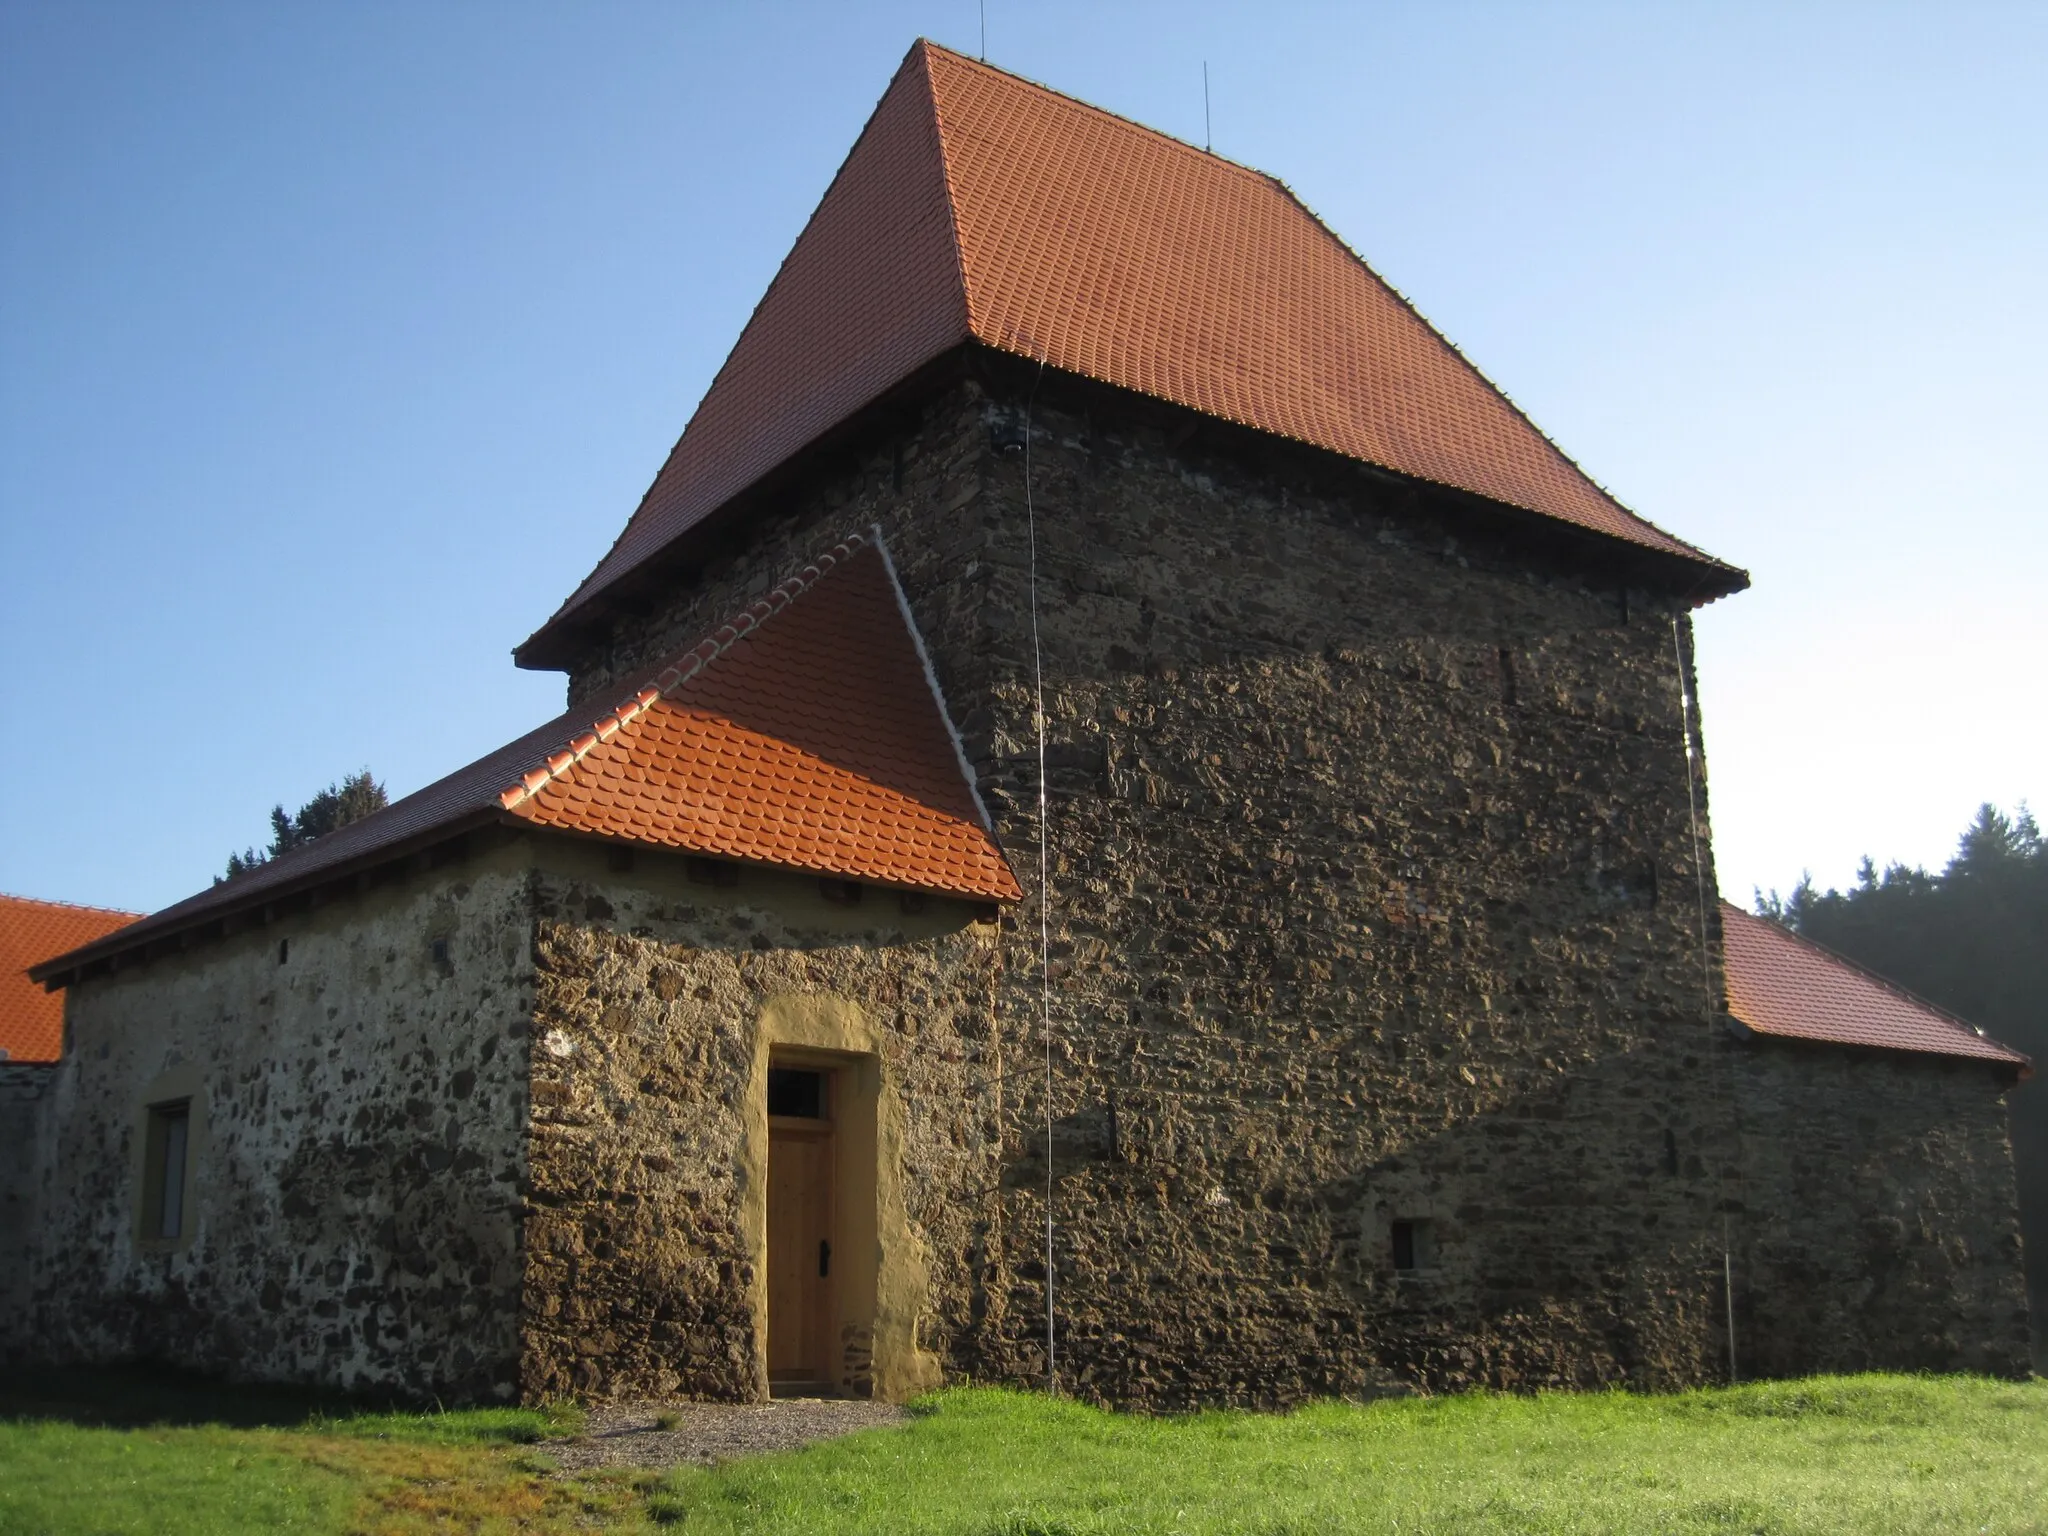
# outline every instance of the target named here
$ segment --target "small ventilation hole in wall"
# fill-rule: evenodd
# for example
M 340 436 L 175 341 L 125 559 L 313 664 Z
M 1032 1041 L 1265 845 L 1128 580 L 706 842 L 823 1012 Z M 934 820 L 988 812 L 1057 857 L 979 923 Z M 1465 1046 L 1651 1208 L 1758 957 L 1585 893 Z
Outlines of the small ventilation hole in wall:
M 740 882 L 740 870 L 737 865 L 721 860 L 699 857 L 691 857 L 686 860 L 687 877 L 694 883 L 722 888 L 736 888 Z
M 1393 1266 L 1398 1273 L 1411 1273 L 1433 1267 L 1435 1258 L 1433 1224 L 1425 1219 L 1397 1219 L 1390 1224 L 1390 1232 Z

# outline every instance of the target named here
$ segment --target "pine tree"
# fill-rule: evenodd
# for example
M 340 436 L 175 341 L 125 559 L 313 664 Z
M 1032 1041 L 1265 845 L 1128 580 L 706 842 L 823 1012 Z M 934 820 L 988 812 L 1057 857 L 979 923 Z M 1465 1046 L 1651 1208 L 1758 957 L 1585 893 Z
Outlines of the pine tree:
M 2037 1352 L 2048 1366 L 2048 842 L 2025 802 L 2009 817 L 1987 802 L 1961 835 L 1954 855 L 1939 875 L 1895 862 L 1881 871 L 1866 857 L 1851 890 L 1818 892 L 1804 874 L 1789 896 L 1756 894 L 1756 911 L 1959 1015 L 2034 1059 L 2037 1076 L 2019 1085 L 2011 1097 L 2011 1130 L 2036 1322 Z
M 268 850 L 249 849 L 229 857 L 225 878 L 232 878 L 267 863 L 271 858 L 309 844 L 329 833 L 386 807 L 389 801 L 385 790 L 366 768 L 317 793 L 294 815 L 287 813 L 281 803 L 274 806 L 271 815 L 273 834 Z

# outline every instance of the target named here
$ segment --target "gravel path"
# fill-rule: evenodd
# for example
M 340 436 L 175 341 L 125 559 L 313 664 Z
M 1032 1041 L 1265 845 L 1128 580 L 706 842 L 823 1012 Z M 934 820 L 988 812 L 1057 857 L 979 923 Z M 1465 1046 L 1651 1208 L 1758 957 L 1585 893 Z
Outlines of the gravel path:
M 793 1448 L 867 1428 L 899 1424 L 909 1417 L 901 1406 L 868 1401 L 796 1398 L 757 1404 L 658 1403 L 648 1402 L 592 1407 L 585 1431 L 576 1437 L 543 1442 L 540 1446 L 566 1473 L 610 1466 L 665 1467 L 686 1464 L 707 1465 L 743 1456 Z M 674 1416 L 675 1428 L 664 1429 L 657 1426 L 657 1416 Z

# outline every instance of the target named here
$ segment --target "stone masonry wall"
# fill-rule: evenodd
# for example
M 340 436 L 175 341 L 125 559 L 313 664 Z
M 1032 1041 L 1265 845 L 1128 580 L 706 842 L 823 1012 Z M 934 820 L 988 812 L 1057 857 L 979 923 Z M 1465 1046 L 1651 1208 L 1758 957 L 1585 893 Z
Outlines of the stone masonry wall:
M 1869 1370 L 1967 1371 L 2024 1377 L 2029 1365 L 2029 1330 L 2006 1113 L 2007 1080 L 1979 1063 L 1759 1040 L 1737 1057 L 1731 1083 L 1743 1132 L 1741 1167 L 1743 1220 L 1736 1262 L 1738 1367 L 1744 1374 L 1773 1376 Z
M 51 1094 L 51 1148 L 23 1352 L 65 1362 L 153 1359 L 248 1380 L 289 1380 L 460 1400 L 511 1396 L 515 1383 L 520 1262 L 516 1216 L 523 1157 L 531 924 L 527 873 L 502 850 L 231 938 L 77 985 L 67 997 L 70 1050 Z M 187 1239 L 175 1244 L 139 1240 L 140 1141 L 150 1101 L 193 1096 L 193 1165 Z
M 999 1244 L 1000 1059 L 990 1026 L 997 938 L 982 909 L 934 899 L 907 913 L 893 892 L 871 889 L 855 908 L 827 905 L 814 878 L 749 868 L 730 889 L 692 882 L 683 859 L 639 849 L 630 873 L 614 868 L 601 847 L 546 843 L 537 935 L 537 998 L 522 1379 L 524 1396 L 761 1398 L 767 1393 L 757 1362 L 755 1250 L 745 1229 L 745 1093 L 763 1007 L 779 996 L 852 1000 L 875 1028 L 885 1087 L 905 1112 L 899 1172 L 916 1264 L 929 1278 L 916 1331 L 933 1339 L 969 1338 L 1005 1300 L 980 1285 L 982 1257 Z M 873 1385 L 858 1369 L 841 1386 L 862 1394 Z
M 1718 932 L 1702 955 L 1675 648 L 1691 642 L 1676 598 L 1635 590 L 1532 536 L 1515 543 L 1405 485 L 1050 382 L 1030 405 L 1049 742 L 1055 983 L 1054 1208 L 1063 1387 L 1124 1403 L 1282 1402 L 1404 1378 L 1432 1386 L 1695 1382 L 1719 1371 L 1720 1231 L 1730 1127 L 1708 1088 L 1720 1053 Z M 1027 379 L 986 374 L 935 399 L 923 420 L 759 519 L 753 542 L 584 660 L 570 694 L 597 695 L 623 672 L 684 643 L 850 530 L 880 521 L 1013 865 L 1035 885 L 1037 828 L 1023 453 Z M 957 1282 L 988 1299 L 981 1325 L 958 1332 L 968 1298 L 938 1287 L 934 1344 L 956 1376 L 1042 1380 L 1045 1085 L 1019 1065 L 1004 1095 L 1000 1236 Z M 1036 1061 L 1035 907 L 1006 915 L 996 1007 L 1007 1060 Z M 1395 1273 L 1393 1223 L 1420 1223 L 1424 1264 Z
M 42 1181 L 41 1162 L 46 1146 L 43 1134 L 44 1108 L 56 1069 L 55 1063 L 0 1062 L 0 1354 L 5 1352 L 10 1329 L 5 1319 L 21 1317 L 28 1300 L 29 1256 L 36 1229 L 36 1195 Z

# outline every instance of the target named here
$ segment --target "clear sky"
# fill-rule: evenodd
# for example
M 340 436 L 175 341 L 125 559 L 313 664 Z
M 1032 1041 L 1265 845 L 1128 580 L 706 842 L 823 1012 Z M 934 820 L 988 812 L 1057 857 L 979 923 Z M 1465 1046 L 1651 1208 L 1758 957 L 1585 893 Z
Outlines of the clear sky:
M 975 0 L 806 6 L 447 1 L 305 5 L 0 0 L 0 709 L 13 768 L 0 804 L 0 890 L 148 910 L 202 887 L 232 850 L 267 837 L 266 812 L 365 765 L 403 794 L 554 713 L 562 679 L 513 669 L 507 652 L 554 610 L 623 524 L 914 36 L 978 49 Z M 1643 515 L 1753 572 L 1755 588 L 1699 616 L 1714 836 L 1723 890 L 1849 879 L 1859 854 L 1938 864 L 1980 800 L 2048 802 L 2042 499 L 2048 483 L 2048 5 L 1076 4 L 988 0 L 989 60 L 1198 143 L 1209 62 L 1216 150 L 1281 176 L 1602 482 Z

